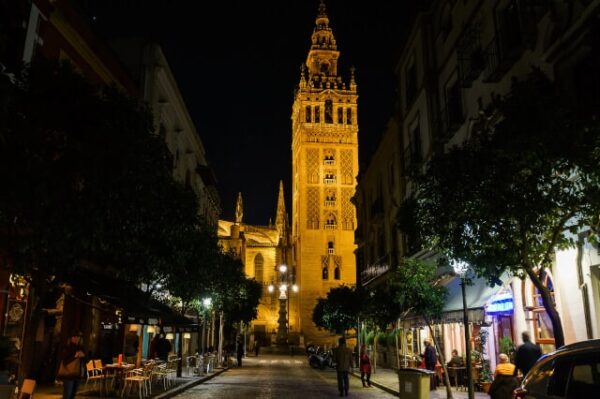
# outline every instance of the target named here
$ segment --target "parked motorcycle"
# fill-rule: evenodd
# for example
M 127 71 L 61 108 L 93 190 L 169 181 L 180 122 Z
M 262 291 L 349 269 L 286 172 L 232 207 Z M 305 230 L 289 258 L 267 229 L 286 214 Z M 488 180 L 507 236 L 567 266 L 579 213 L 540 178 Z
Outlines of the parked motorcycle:
M 317 368 L 322 370 L 326 367 L 335 368 L 335 363 L 333 359 L 333 354 L 331 350 L 324 352 L 326 351 L 319 350 L 319 346 L 309 351 L 308 361 L 310 366 L 314 368 Z

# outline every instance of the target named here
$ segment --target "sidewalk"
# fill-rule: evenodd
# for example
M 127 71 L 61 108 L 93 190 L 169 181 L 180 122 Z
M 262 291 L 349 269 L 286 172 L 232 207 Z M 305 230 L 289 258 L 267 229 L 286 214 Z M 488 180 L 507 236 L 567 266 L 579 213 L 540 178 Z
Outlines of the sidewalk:
M 376 387 L 398 396 L 399 394 L 399 384 L 397 372 L 395 370 L 384 368 L 377 368 L 376 373 L 371 374 L 371 384 Z M 432 399 L 446 399 L 446 390 L 444 386 L 440 386 L 436 391 L 431 391 L 429 398 Z M 452 388 L 453 395 L 454 399 L 467 399 L 468 395 L 466 391 L 462 390 L 458 392 L 456 388 Z M 475 392 L 475 399 L 489 399 L 489 395 L 482 392 Z M 351 374 L 360 380 L 360 371 L 353 371 Z
M 194 386 L 202 383 L 228 370 L 229 368 L 214 369 L 214 372 L 201 376 L 177 377 L 173 386 L 165 392 L 159 384 L 152 385 L 152 393 L 147 399 L 168 399 Z M 37 386 L 34 393 L 35 399 L 62 399 L 62 385 L 41 385 Z M 86 385 L 83 380 L 78 392 L 75 398 L 84 399 L 106 398 L 101 396 L 97 387 L 90 383 Z M 133 391 L 132 395 L 126 397 L 134 398 L 138 397 L 137 393 Z M 116 398 L 116 395 L 111 396 Z

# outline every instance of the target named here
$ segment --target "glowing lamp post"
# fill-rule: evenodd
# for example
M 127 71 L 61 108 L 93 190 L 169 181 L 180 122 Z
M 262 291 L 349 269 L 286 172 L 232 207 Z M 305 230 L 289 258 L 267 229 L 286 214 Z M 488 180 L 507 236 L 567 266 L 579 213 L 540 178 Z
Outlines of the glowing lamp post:
M 298 287 L 295 283 L 290 285 L 292 279 L 289 275 L 288 270 L 288 265 L 282 264 L 277 269 L 279 273 L 277 280 L 280 282 L 277 288 L 279 291 L 279 312 L 277 338 L 277 343 L 282 344 L 287 344 L 289 326 L 288 322 L 289 314 L 289 293 L 290 287 L 293 293 L 298 293 Z M 274 293 L 276 288 L 274 284 L 270 284 L 268 287 L 268 293 Z
M 466 262 L 458 261 L 454 261 L 452 264 L 455 274 L 459 276 L 461 280 L 461 285 L 463 305 L 463 319 L 466 350 L 466 371 L 467 375 L 468 399 L 474 399 L 474 391 L 472 374 L 471 355 L 470 335 L 465 290 L 465 276 L 470 266 Z

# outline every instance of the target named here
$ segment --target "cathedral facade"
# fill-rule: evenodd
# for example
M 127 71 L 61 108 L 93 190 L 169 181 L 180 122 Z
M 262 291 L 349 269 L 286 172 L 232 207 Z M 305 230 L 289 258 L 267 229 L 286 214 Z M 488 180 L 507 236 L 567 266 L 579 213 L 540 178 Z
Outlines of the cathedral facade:
M 225 252 L 229 252 L 240 259 L 244 265 L 246 276 L 257 280 L 263 286 L 262 295 L 259 303 L 257 317 L 248 328 L 250 335 L 248 343 L 252 346 L 257 341 L 263 346 L 275 343 L 299 345 L 300 341 L 298 309 L 298 297 L 295 270 L 291 265 L 291 254 L 288 217 L 285 206 L 283 185 L 281 181 L 274 224 L 269 221 L 269 225 L 251 225 L 243 222 L 243 206 L 241 192 L 238 196 L 234 221 L 219 220 L 218 238 L 220 244 Z
M 340 55 L 333 32 L 330 26 L 325 4 L 321 1 L 312 36 L 312 43 L 305 63 L 302 67 L 299 85 L 296 91 L 292 112 L 292 229 L 293 263 L 296 267 L 299 290 L 299 327 L 306 343 L 331 344 L 337 339 L 329 333 L 318 329 L 312 321 L 312 313 L 318 297 L 325 297 L 330 289 L 343 284 L 353 286 L 356 282 L 356 271 L 354 231 L 356 227 L 356 212 L 351 200 L 355 192 L 355 178 L 358 173 L 358 154 L 357 87 L 352 69 L 349 81 L 344 81 L 338 70 L 338 60 Z

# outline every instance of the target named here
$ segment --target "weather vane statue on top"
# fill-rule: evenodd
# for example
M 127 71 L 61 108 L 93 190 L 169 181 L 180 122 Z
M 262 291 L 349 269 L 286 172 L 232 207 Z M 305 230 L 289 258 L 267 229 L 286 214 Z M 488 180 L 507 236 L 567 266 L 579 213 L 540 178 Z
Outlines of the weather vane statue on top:
M 242 195 L 239 191 L 236 205 L 235 216 L 235 220 L 236 224 L 242 224 L 243 210 Z

